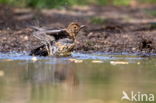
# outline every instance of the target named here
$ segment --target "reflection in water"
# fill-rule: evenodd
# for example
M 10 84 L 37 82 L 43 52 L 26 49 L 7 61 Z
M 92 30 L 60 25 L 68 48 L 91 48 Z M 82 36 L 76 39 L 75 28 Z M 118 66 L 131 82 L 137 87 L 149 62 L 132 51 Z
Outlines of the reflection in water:
M 68 93 L 70 92 L 78 86 L 78 79 L 76 75 L 76 69 L 74 66 L 74 64 L 70 65 L 69 66 L 69 62 L 67 62 L 63 64 L 58 64 L 56 60 L 51 61 L 56 63 L 48 64 L 44 63 L 46 62 L 42 62 L 38 61 L 34 63 L 29 63 L 28 66 L 28 72 L 26 73 L 27 77 L 26 75 L 27 80 L 31 82 L 32 90 L 32 98 L 34 102 L 41 103 L 50 100 L 49 103 L 51 100 L 52 97 L 55 101 L 55 97 L 56 99 L 55 95 L 62 98 L 67 95 L 69 95 Z M 53 95 L 54 95 L 54 97 L 52 96 Z
M 62 92 L 62 89 L 63 90 L 72 92 L 72 91 L 74 88 L 75 90 L 79 83 L 78 79 L 76 75 L 76 69 L 74 64 L 70 65 L 69 66 L 69 62 L 64 62 L 64 64 L 58 64 L 56 59 L 51 61 L 56 63 L 48 64 L 44 61 L 30 62 L 29 61 L 23 62 L 16 61 L 6 62 L 0 63 L 1 69 L 5 71 L 6 73 L 7 74 L 3 76 L 5 77 L 0 78 L 2 81 L 0 87 L 2 90 L 0 94 L 1 96 L 2 94 L 2 100 L 4 99 L 2 102 L 10 103 L 11 100 L 11 103 L 28 103 L 31 99 L 35 99 L 34 103 L 36 100 L 42 102 L 42 98 L 44 102 L 44 98 L 51 98 L 51 93 L 50 95 L 46 95 L 49 93 L 50 90 L 52 93 L 57 93 L 57 91 L 58 91 Z M 63 96 L 61 92 L 61 94 L 62 98 Z M 7 97 L 6 99 L 3 98 Z M 61 91 L 60 90 L 58 89 L 61 89 Z M 1 98 L 0 100 L 1 102 Z
M 109 60 L 104 60 L 104 62 L 99 64 L 94 63 L 90 62 L 93 60 L 84 60 L 84 62 L 76 64 L 71 62 L 66 59 L 64 60 L 61 58 L 52 58 L 48 59 L 41 59 L 35 62 L 28 60 L 0 60 L 0 71 L 4 73 L 0 77 L 0 103 L 120 103 L 121 101 L 120 99 L 122 95 L 123 90 L 127 92 L 133 91 L 137 92 L 139 91 L 145 93 L 151 93 L 156 94 L 156 87 L 155 89 L 156 81 L 156 58 L 148 59 L 143 59 L 133 60 L 133 62 L 129 61 L 125 59 L 124 60 L 129 62 L 129 64 L 121 65 L 123 64 L 115 65 L 111 65 Z M 136 64 L 139 60 L 140 64 Z
M 64 83 L 68 84 L 72 86 L 74 86 L 78 85 L 78 79 L 76 75 L 76 71 L 74 65 L 72 64 L 73 65 L 69 65 L 68 66 L 69 62 L 66 62 L 66 64 L 58 64 L 56 59 L 55 63 L 51 64 L 45 64 L 45 62 L 38 61 L 34 63 L 30 63 L 28 64 L 27 73 L 26 72 L 27 76 L 26 78 L 30 81 L 31 81 L 31 83 L 38 85 L 46 84 L 51 83 L 49 84 L 55 85 L 59 83 Z M 53 60 L 52 62 L 54 62 Z

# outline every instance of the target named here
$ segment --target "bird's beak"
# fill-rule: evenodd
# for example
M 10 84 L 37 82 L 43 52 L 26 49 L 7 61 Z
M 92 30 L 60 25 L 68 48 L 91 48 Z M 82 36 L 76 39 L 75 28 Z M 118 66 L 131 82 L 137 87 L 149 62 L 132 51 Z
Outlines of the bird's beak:
M 81 29 L 87 26 L 84 25 L 81 25 L 80 28 Z

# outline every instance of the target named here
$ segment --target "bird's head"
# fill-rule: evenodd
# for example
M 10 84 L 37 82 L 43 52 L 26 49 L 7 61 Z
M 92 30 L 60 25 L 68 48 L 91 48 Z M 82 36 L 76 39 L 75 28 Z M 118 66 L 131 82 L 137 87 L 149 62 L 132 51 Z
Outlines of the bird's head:
M 80 24 L 76 22 L 73 22 L 69 24 L 66 30 L 69 34 L 71 38 L 72 36 L 72 39 L 75 39 L 78 33 L 81 29 L 85 27 L 84 25 L 80 25 Z

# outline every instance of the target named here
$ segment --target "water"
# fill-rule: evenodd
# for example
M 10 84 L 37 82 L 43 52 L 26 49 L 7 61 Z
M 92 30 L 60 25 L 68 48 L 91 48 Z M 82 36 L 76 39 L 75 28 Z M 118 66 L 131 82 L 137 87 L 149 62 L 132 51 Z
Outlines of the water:
M 152 93 L 156 97 L 156 57 L 145 58 L 134 55 L 130 55 L 124 54 L 125 55 L 115 54 L 100 53 L 88 54 L 75 53 L 70 57 L 61 58 L 51 57 L 39 57 L 35 58 L 24 54 L 11 53 L 9 54 L 0 54 L 0 103 L 122 103 L 131 103 L 125 100 L 121 102 L 122 92 L 125 91 L 130 95 L 131 91 L 144 93 Z

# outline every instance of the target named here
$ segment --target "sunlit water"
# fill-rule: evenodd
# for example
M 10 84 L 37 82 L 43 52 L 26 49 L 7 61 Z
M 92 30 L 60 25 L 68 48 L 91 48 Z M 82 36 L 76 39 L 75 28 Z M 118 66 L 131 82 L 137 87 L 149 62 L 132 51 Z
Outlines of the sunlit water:
M 154 94 L 156 103 L 156 58 L 154 57 L 147 58 L 141 57 L 134 55 L 129 55 L 125 54 L 123 55 L 117 54 L 99 53 L 89 54 L 73 53 L 71 57 L 58 58 L 54 57 L 33 57 L 26 54 L 21 53 L 12 53 L 8 54 L 0 54 L 0 103 L 126 103 L 132 103 L 126 100 L 121 101 L 121 97 L 123 96 L 122 92 L 125 91 L 129 96 L 132 91 L 136 93 L 150 93 Z

